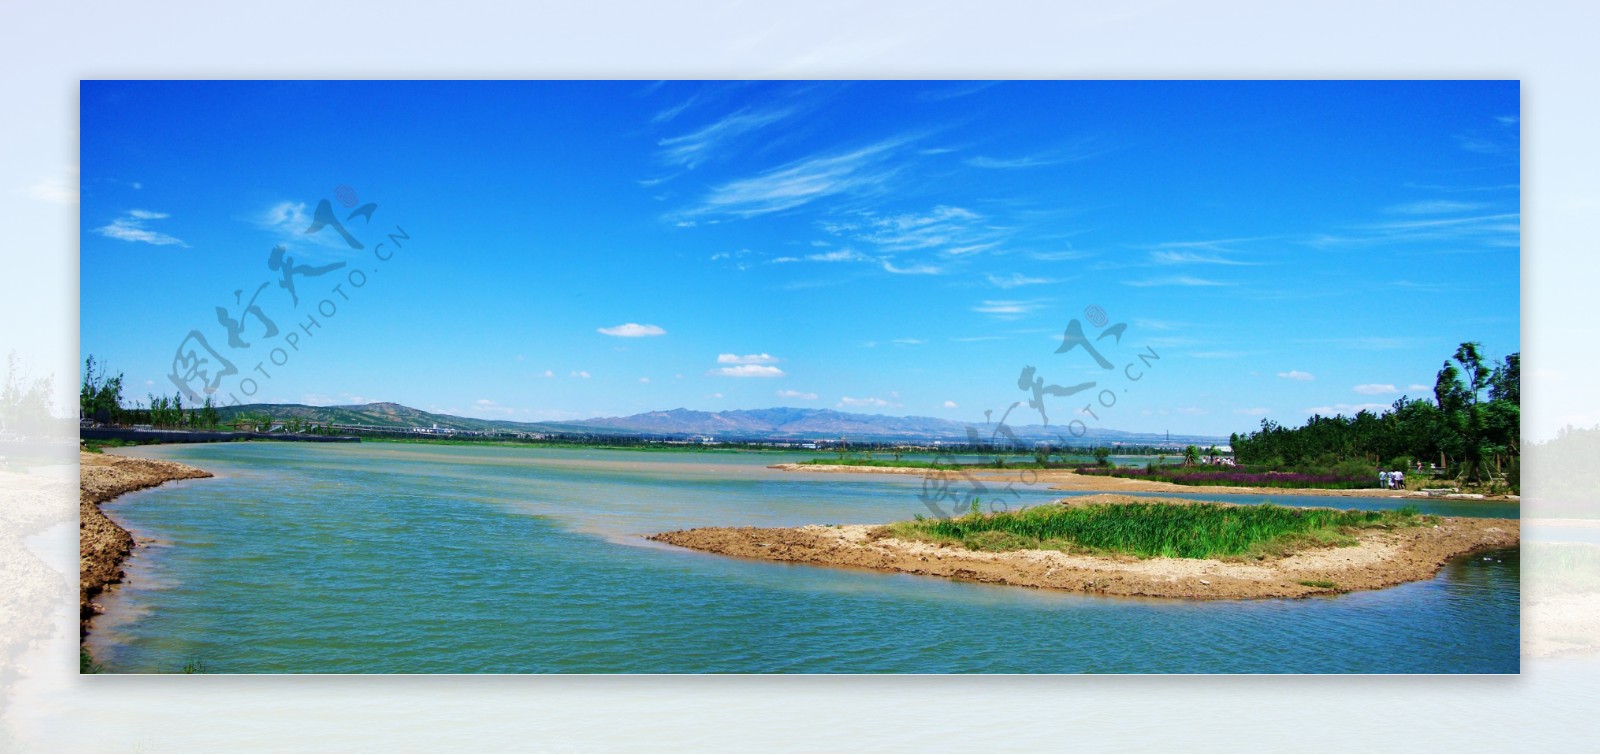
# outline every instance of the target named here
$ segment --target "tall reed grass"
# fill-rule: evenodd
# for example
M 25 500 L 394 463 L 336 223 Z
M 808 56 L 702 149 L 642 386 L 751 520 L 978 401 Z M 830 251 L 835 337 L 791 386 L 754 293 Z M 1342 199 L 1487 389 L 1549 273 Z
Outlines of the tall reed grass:
M 962 545 L 975 550 L 1049 549 L 1129 554 L 1141 557 L 1203 558 L 1278 555 L 1298 547 L 1353 544 L 1359 530 L 1413 526 L 1430 523 L 1436 518 L 1421 516 L 1414 507 L 1386 511 L 1340 510 L 1317 508 L 1292 508 L 1270 504 L 1239 506 L 1207 503 L 1181 504 L 1151 502 L 1078 506 L 1048 505 L 1021 511 L 896 523 L 891 529 L 897 536 Z

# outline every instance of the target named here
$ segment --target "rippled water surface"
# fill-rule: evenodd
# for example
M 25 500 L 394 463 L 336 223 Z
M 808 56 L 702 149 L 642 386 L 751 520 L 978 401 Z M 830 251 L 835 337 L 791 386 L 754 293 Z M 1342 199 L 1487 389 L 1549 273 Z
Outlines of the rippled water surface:
M 235 443 L 131 448 L 129 455 L 174 459 L 212 471 L 217 478 L 174 483 L 121 497 L 106 509 L 148 543 L 126 565 L 131 582 L 108 596 L 89 643 L 109 671 L 168 673 L 195 662 L 219 673 L 451 673 L 772 672 L 1229 673 L 1234 672 L 1517 673 L 1519 564 L 1517 550 L 1459 559 L 1432 580 L 1376 591 L 1318 599 L 1202 602 L 1105 598 L 849 569 L 779 564 L 708 555 L 650 543 L 640 535 L 693 526 L 884 522 L 926 512 L 920 477 L 787 473 L 765 465 L 807 457 L 769 454 L 634 452 L 378 443 L 344 444 Z M 1441 501 L 1423 510 L 1453 516 L 1516 516 L 1515 505 Z M 989 496 L 1038 504 L 1062 495 L 1039 487 L 990 485 Z M 1396 505 L 1382 499 L 1294 497 L 1286 502 L 1379 508 Z M 1205 496 L 1257 503 L 1259 496 Z

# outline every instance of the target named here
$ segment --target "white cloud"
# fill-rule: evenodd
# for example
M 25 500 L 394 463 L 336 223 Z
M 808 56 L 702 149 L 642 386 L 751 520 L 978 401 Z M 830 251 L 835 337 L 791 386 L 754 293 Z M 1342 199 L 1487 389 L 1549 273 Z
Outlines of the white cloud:
M 759 364 L 774 364 L 782 360 L 767 353 L 740 355 L 729 353 L 718 354 L 717 361 L 720 364 L 746 365 Z
M 1290 371 L 1277 373 L 1277 377 L 1281 378 L 1302 381 L 1311 381 L 1315 379 L 1313 374 L 1297 370 L 1288 370 Z
M 649 337 L 665 335 L 666 331 L 658 326 L 649 324 L 630 323 L 609 327 L 597 328 L 598 333 L 616 337 Z
M 570 372 L 570 377 L 577 378 L 586 379 L 591 377 L 591 375 L 588 371 L 576 370 Z
M 1038 300 L 986 300 L 971 309 L 976 312 L 992 315 L 1004 319 L 1013 319 L 1030 313 L 1036 310 L 1041 306 L 1042 302 Z
M 555 373 L 551 370 L 546 369 L 542 374 L 542 377 L 547 378 L 555 378 Z
M 1338 414 L 1354 414 L 1364 411 L 1379 413 L 1389 408 L 1389 405 L 1379 403 L 1347 404 L 1341 403 L 1328 406 L 1311 407 L 1304 410 L 1307 414 L 1318 414 L 1326 416 Z
M 692 169 L 709 159 L 713 150 L 734 137 L 778 122 L 792 114 L 794 110 L 778 110 L 759 112 L 741 110 L 688 134 L 660 140 L 658 158 L 668 164 L 681 166 Z
M 943 408 L 951 409 L 958 408 L 958 406 L 956 402 L 949 400 L 945 400 L 942 405 Z
M 904 345 L 908 346 L 921 345 L 926 343 L 926 339 L 904 338 L 894 339 L 892 342 L 899 345 Z
M 776 391 L 775 395 L 781 398 L 788 398 L 806 400 L 815 400 L 819 397 L 816 393 L 808 392 L 803 392 L 785 389 Z
M 897 267 L 888 261 L 882 261 L 882 268 L 887 272 L 895 274 L 912 275 L 935 275 L 942 274 L 943 270 L 937 266 L 929 265 L 911 265 L 903 268 Z
M 24 190 L 28 195 L 40 200 L 60 204 L 77 204 L 79 200 L 79 184 L 78 171 L 75 167 L 65 169 L 59 174 L 45 178 L 29 186 Z
M 719 399 L 724 398 L 723 394 L 719 392 L 706 395 L 706 398 Z
M 1206 287 L 1234 285 L 1229 283 L 1183 275 L 1156 278 L 1124 281 L 1125 285 L 1140 287 L 1174 286 L 1195 287 Z
M 1432 392 L 1435 387 L 1421 384 L 1410 384 L 1408 387 L 1408 391 L 1417 391 Z
M 169 218 L 169 214 L 135 209 L 127 212 L 122 216 L 115 219 L 108 225 L 95 229 L 97 233 L 110 238 L 133 242 L 139 242 L 162 246 L 167 245 L 188 246 L 184 241 L 170 235 L 147 228 L 147 221 Z
M 883 399 L 875 397 L 856 398 L 845 396 L 835 405 L 840 408 L 849 407 L 887 407 L 893 404 Z
M 1396 387 L 1391 384 L 1362 384 L 1352 387 L 1355 392 L 1365 395 L 1382 395 L 1393 394 L 1397 392 Z
M 1071 151 L 1054 151 L 1036 155 L 1007 158 L 993 158 L 985 156 L 978 156 L 964 160 L 967 166 L 986 169 L 1017 169 L 1048 166 L 1084 159 L 1093 155 L 1087 148 L 1086 142 Z
M 889 140 L 848 152 L 815 156 L 796 161 L 753 177 L 734 180 L 715 187 L 695 206 L 679 213 L 686 216 L 721 215 L 746 218 L 792 209 L 820 199 L 843 194 L 881 190 L 895 171 L 884 164 L 890 153 L 902 144 L 902 140 Z
M 1046 284 L 1056 282 L 1050 279 L 1025 276 L 1021 273 L 1015 273 L 1005 276 L 998 276 L 992 273 L 985 275 L 990 284 L 1000 288 L 1011 288 L 1029 285 Z
M 1204 255 L 1189 251 L 1175 250 L 1158 250 L 1151 252 L 1151 260 L 1160 264 L 1208 264 L 1240 266 L 1254 264 L 1225 258 L 1217 255 Z
M 719 368 L 708 372 L 709 375 L 742 378 L 773 378 L 782 377 L 786 374 L 779 368 L 767 365 L 753 364 L 742 364 L 737 366 Z
M 1395 205 L 1385 208 L 1385 212 L 1396 214 L 1416 215 L 1441 214 L 1476 211 L 1487 209 L 1489 205 L 1479 203 L 1450 200 L 1427 200 Z
M 1264 416 L 1270 413 L 1271 410 L 1267 408 L 1244 408 L 1234 410 L 1234 414 L 1249 416 Z
M 638 381 L 643 384 L 647 384 L 651 382 L 650 377 L 640 377 Z
M 866 259 L 864 256 L 850 249 L 841 249 L 835 251 L 823 253 L 819 253 L 807 255 L 805 259 L 809 261 L 825 262 L 858 261 Z

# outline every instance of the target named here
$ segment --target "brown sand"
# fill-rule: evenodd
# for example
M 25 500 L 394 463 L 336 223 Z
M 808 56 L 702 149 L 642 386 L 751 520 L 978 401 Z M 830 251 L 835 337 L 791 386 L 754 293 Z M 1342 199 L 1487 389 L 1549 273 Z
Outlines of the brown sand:
M 1109 595 L 1202 599 L 1297 597 L 1381 588 L 1433 577 L 1450 558 L 1477 550 L 1517 546 L 1521 532 L 1516 519 L 1443 518 L 1438 525 L 1361 533 L 1358 546 L 1317 548 L 1265 561 L 1232 562 L 1210 559 L 1104 557 L 1040 550 L 989 552 L 893 538 L 882 525 L 807 526 L 798 528 L 703 528 L 652 535 L 651 540 L 731 556 L 904 572 L 973 581 Z M 1129 496 L 1107 495 L 1072 499 L 1069 505 L 1147 501 Z M 1310 586 L 1301 582 L 1333 583 L 1332 587 Z
M 101 608 L 90 601 L 110 585 L 120 582 L 124 575 L 120 566 L 135 544 L 131 535 L 102 512 L 99 505 L 127 492 L 156 486 L 171 480 L 211 477 L 211 473 L 179 463 L 82 452 L 80 456 L 80 634 L 86 633 L 89 621 Z
M 1068 469 L 1040 470 L 999 470 L 993 469 L 958 471 L 937 470 L 915 467 L 875 467 L 829 464 L 780 463 L 768 467 L 786 471 L 916 475 L 939 479 L 959 480 L 968 475 L 983 481 L 1014 481 L 1047 483 L 1054 490 L 1124 493 L 1176 493 L 1193 495 L 1200 491 L 1218 494 L 1303 495 L 1340 497 L 1421 498 L 1439 498 L 1414 490 L 1389 490 L 1378 488 L 1350 489 L 1276 488 L 1237 486 L 1189 486 L 1159 481 L 1134 479 L 1099 475 L 1083 475 Z M 1510 496 L 1483 496 L 1480 500 L 1518 500 Z

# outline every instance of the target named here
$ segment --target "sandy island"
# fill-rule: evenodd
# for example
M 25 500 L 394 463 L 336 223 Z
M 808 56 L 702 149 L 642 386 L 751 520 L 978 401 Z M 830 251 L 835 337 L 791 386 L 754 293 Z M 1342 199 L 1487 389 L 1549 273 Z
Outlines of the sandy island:
M 1437 525 L 1361 533 L 1358 545 L 1310 550 L 1264 561 L 1238 562 L 1207 559 L 1113 557 L 1077 555 L 1045 550 L 989 552 L 893 538 L 882 525 L 807 526 L 796 528 L 703 528 L 652 535 L 651 540 L 723 555 L 811 564 L 856 567 L 1017 586 L 1056 589 L 1104 595 L 1202 599 L 1281 598 L 1377 589 L 1433 577 L 1451 558 L 1474 551 L 1518 546 L 1521 531 L 1517 520 L 1444 517 Z M 1061 505 L 1083 505 L 1172 499 L 1155 499 L 1106 494 L 1064 500 Z
M 925 476 L 935 479 L 960 479 L 970 474 L 980 480 L 1019 481 L 1047 483 L 1054 490 L 1126 493 L 1174 493 L 1193 495 L 1203 491 L 1218 494 L 1305 495 L 1338 497 L 1431 498 L 1518 501 L 1515 495 L 1491 496 L 1476 494 L 1443 493 L 1431 494 L 1416 490 L 1389 490 L 1378 488 L 1350 489 L 1332 489 L 1182 485 L 1160 481 L 1114 477 L 1107 475 L 1081 475 L 1070 469 L 1037 470 L 1033 469 L 1014 470 L 982 469 L 958 471 L 911 467 L 879 467 L 827 464 L 780 463 L 768 466 L 772 469 L 803 472 L 888 474 Z
M 135 545 L 130 533 L 101 512 L 100 505 L 124 493 L 156 486 L 172 480 L 211 477 L 212 473 L 174 462 L 80 452 L 80 635 L 86 634 L 89 621 L 101 608 L 91 600 L 111 585 L 120 582 L 124 576 L 120 566 Z

